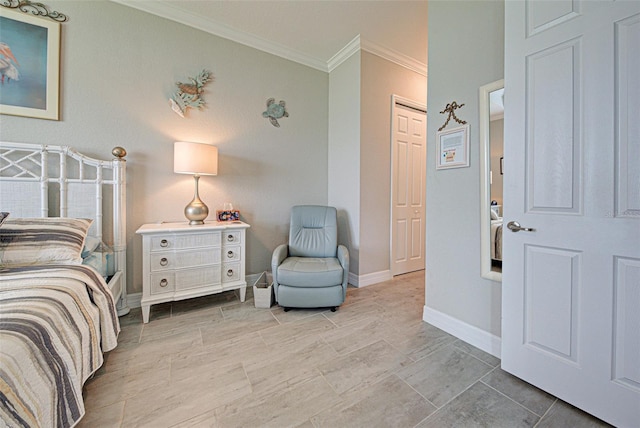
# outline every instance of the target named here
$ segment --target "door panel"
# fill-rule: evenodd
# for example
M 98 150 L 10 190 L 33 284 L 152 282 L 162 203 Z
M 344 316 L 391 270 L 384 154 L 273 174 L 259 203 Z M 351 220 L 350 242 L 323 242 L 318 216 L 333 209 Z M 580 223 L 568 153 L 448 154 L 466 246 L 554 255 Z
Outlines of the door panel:
M 424 241 L 425 219 L 424 201 L 426 153 L 426 117 L 425 113 L 409 107 L 394 103 L 393 108 L 392 151 L 392 190 L 391 269 L 393 276 L 418 270 L 424 269 L 425 263 L 424 251 L 425 247 Z
M 580 287 L 580 254 L 572 250 L 532 246 L 525 246 L 526 265 L 525 294 L 523 321 L 525 328 L 525 343 L 540 350 L 551 353 L 561 358 L 575 362 L 577 358 L 576 351 L 577 333 L 579 328 L 578 309 L 578 291 Z
M 615 363 L 613 373 L 615 381 L 640 392 L 640 365 L 639 361 L 640 353 L 640 313 L 637 309 L 637 304 L 640 300 L 640 259 L 622 258 L 616 258 L 615 299 L 615 322 L 614 326 L 615 336 L 613 353 L 615 357 Z
M 527 35 L 531 36 L 557 25 L 577 16 L 579 12 L 580 2 L 575 0 L 556 0 L 544 5 L 539 2 L 528 1 L 526 5 Z
M 636 426 L 640 418 L 640 277 L 640 82 L 640 1 L 580 1 L 563 2 L 517 1 L 505 2 L 505 168 L 504 222 L 516 221 L 535 230 L 503 233 L 502 366 L 505 370 L 616 426 Z
M 537 52 L 527 57 L 527 138 L 527 203 L 529 210 L 544 212 L 551 211 L 573 213 L 579 212 L 581 191 L 580 156 L 580 111 L 581 101 L 580 90 L 575 83 L 579 79 L 580 49 L 579 40 L 572 41 Z
M 615 58 L 617 88 L 616 93 L 617 102 L 616 119 L 616 135 L 617 173 L 616 192 L 618 205 L 617 210 L 617 215 L 625 217 L 631 216 L 640 217 L 640 161 L 640 119 L 640 97 L 629 95 L 640 94 L 640 29 L 640 14 L 616 23 L 615 34 Z

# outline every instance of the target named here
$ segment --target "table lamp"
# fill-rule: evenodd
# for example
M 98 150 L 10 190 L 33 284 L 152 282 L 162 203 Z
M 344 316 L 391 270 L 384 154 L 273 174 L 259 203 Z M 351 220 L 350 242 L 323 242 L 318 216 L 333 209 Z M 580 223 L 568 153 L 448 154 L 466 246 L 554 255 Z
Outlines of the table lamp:
M 184 142 L 174 142 L 174 172 L 184 174 L 193 174 L 195 182 L 195 191 L 193 199 L 184 209 L 185 216 L 189 221 L 189 225 L 201 225 L 208 216 L 209 210 L 206 204 L 199 198 L 198 189 L 198 183 L 201 175 L 217 175 L 218 163 L 218 152 L 217 147 L 207 144 Z

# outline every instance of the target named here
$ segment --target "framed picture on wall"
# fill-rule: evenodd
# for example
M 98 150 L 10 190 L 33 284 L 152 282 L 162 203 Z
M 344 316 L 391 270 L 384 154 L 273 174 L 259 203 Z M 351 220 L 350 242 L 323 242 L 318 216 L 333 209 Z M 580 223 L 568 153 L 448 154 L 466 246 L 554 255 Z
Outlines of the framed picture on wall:
M 436 145 L 437 145 L 436 168 L 443 169 L 465 167 L 469 167 L 470 163 L 469 156 L 469 134 L 468 136 L 469 124 L 437 132 Z
M 0 7 L 0 114 L 4 114 L 55 120 L 59 120 L 59 70 L 60 48 L 60 23 Z

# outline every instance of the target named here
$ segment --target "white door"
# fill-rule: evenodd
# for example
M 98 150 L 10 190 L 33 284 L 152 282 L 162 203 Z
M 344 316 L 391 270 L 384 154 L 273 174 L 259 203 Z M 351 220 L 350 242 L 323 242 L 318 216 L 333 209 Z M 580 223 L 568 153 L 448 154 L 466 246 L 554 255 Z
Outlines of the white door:
M 502 367 L 507 371 L 612 424 L 622 427 L 640 427 L 640 1 L 507 1 L 505 7 L 505 227 L 511 220 L 536 231 L 504 231 L 502 323 Z
M 424 269 L 425 265 L 425 211 L 424 206 L 426 175 L 425 171 L 426 159 L 426 108 L 408 100 L 393 96 L 392 155 L 392 199 L 391 264 L 392 276 Z

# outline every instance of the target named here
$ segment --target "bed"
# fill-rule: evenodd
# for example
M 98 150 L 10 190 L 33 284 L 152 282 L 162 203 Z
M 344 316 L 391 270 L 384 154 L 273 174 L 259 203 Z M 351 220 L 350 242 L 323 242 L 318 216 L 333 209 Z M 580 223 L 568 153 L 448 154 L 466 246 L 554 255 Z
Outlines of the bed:
M 9 215 L 0 214 L 0 421 L 7 426 L 73 427 L 85 415 L 82 394 L 83 383 L 103 364 L 103 353 L 115 348 L 119 331 L 118 316 L 129 312 L 126 295 L 125 151 L 121 148 L 113 149 L 114 160 L 98 160 L 81 154 L 66 146 L 0 142 L 0 211 Z
M 502 237 L 503 221 L 502 217 L 500 217 L 491 220 L 491 256 L 492 262 L 496 262 L 497 264 L 501 264 L 502 260 Z

